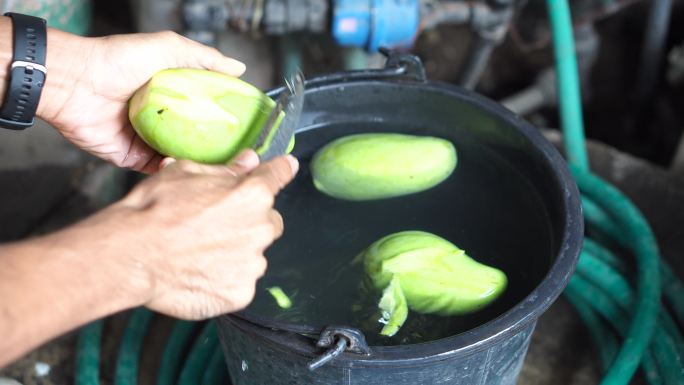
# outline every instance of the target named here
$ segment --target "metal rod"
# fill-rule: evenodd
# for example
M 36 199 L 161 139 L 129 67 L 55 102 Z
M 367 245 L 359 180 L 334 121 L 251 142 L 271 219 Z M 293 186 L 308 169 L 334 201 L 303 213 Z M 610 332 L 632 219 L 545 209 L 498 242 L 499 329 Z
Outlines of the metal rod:
M 347 340 L 344 338 L 339 338 L 335 346 L 320 356 L 311 361 L 308 366 L 309 370 L 313 371 L 329 362 L 341 354 L 346 349 L 347 345 Z

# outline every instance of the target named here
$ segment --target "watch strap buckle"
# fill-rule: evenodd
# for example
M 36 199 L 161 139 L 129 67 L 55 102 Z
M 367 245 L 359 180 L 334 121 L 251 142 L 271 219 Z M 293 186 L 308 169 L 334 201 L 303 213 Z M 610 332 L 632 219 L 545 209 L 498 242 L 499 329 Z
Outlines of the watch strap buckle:
M 47 75 L 47 68 L 43 65 L 36 63 L 28 61 L 18 60 L 16 60 L 11 63 L 11 68 L 12 70 L 16 68 L 22 68 L 32 70 L 36 70 L 43 73 L 45 75 Z

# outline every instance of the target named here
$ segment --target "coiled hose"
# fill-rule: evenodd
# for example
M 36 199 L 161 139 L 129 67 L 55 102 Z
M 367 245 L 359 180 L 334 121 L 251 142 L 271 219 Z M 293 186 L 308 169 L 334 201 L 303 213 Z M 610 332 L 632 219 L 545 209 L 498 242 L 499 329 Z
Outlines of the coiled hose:
M 146 308 L 138 308 L 132 314 L 129 320 L 123 336 L 116 364 L 114 380 L 114 385 L 136 385 L 138 378 L 140 355 L 142 349 L 143 343 L 149 324 L 154 314 Z
M 100 375 L 99 371 L 100 349 L 100 344 L 103 322 L 98 320 L 82 328 L 79 333 L 76 351 L 76 366 L 77 370 L 76 374 L 75 385 L 88 385 L 99 384 Z
M 635 206 L 615 188 L 590 172 L 585 143 L 579 81 L 570 11 L 567 0 L 546 0 L 551 23 L 558 82 L 560 111 L 566 156 L 581 192 L 589 234 L 627 249 L 635 257 L 636 293 L 621 274 L 629 273 L 622 262 L 610 250 L 587 238 L 583 247 L 576 273 L 569 282 L 565 295 L 575 307 L 588 328 L 600 352 L 604 369 L 602 385 L 629 384 L 640 364 L 648 382 L 653 385 L 662 384 L 684 384 L 684 373 L 682 362 L 682 338 L 679 330 L 661 301 L 661 291 L 665 289 L 665 296 L 675 310 L 675 314 L 680 322 L 684 298 L 681 294 L 681 283 L 661 259 L 655 239 L 649 225 Z M 623 338 L 620 348 L 616 351 L 614 329 Z M 613 328 L 608 330 L 606 323 Z
M 159 371 L 156 384 L 159 385 L 174 385 L 177 377 L 182 367 L 182 362 L 184 349 L 188 344 L 197 326 L 197 322 L 185 321 L 177 321 L 168 340 L 163 354 L 160 368 L 165 368 Z
M 227 368 L 219 342 L 215 325 L 213 321 L 206 322 L 196 339 L 192 340 L 193 333 L 201 323 L 177 320 L 166 344 L 157 376 L 156 385 L 188 385 L 221 385 L 225 384 L 228 377 Z M 114 385 L 136 385 L 138 381 L 140 356 L 145 335 L 154 314 L 145 308 L 138 308 L 133 311 L 127 323 L 117 357 L 114 380 Z M 78 338 L 75 385 L 96 385 L 100 383 L 100 350 L 103 319 L 81 328 Z M 189 346 L 189 352 L 185 353 Z

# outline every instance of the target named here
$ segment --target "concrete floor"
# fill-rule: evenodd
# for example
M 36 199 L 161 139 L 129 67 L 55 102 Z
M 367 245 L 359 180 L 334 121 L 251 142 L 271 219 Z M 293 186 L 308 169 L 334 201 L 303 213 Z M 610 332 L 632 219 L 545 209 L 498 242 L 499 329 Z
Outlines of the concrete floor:
M 75 148 L 52 127 L 42 120 L 38 120 L 35 126 L 23 131 L 0 130 L 0 170 L 25 170 L 45 165 L 65 167 L 73 167 L 84 161 L 84 153 Z

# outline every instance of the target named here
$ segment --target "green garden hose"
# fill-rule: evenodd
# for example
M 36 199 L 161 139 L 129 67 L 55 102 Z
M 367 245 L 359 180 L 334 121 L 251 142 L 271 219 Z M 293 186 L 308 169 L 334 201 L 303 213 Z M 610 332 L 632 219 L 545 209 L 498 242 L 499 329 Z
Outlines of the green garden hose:
M 610 322 L 625 338 L 619 352 L 606 372 L 601 383 L 605 385 L 629 384 L 640 362 L 650 383 L 655 385 L 665 381 L 670 385 L 684 382 L 680 357 L 681 346 L 676 345 L 681 339 L 681 335 L 661 304 L 661 270 L 665 278 L 666 297 L 681 311 L 681 297 L 677 298 L 670 294 L 683 289 L 666 264 L 662 263 L 654 236 L 648 224 L 636 207 L 615 188 L 590 173 L 587 152 L 585 146 L 581 101 L 572 24 L 567 0 L 547 0 L 558 78 L 560 112 L 566 155 L 583 196 L 583 205 L 590 223 L 587 230 L 598 229 L 600 233 L 611 235 L 631 250 L 636 259 L 637 292 L 633 297 L 626 281 L 617 275 L 625 272 L 618 260 L 595 243 L 588 241 L 578 263 L 578 274 L 572 278 L 566 290 L 571 303 L 576 305 L 582 319 L 589 320 L 589 330 L 597 344 L 605 344 L 606 338 L 597 337 L 596 321 L 587 315 L 591 308 Z M 588 274 L 599 287 L 598 289 L 582 277 L 582 273 Z M 598 345 L 603 357 L 608 349 Z M 589 267 L 601 267 L 600 271 L 588 271 Z M 631 311 L 631 317 L 626 317 L 625 311 Z M 630 325 L 624 323 L 631 318 Z
M 627 282 L 616 270 L 624 271 L 624 264 L 609 250 L 587 238 L 583 249 L 588 252 L 590 258 L 580 257 L 578 264 L 578 272 L 590 278 L 594 284 L 601 285 L 617 293 L 616 298 L 624 306 L 629 306 L 633 297 L 631 290 Z M 684 382 L 680 377 L 683 369 L 681 359 L 684 355 L 684 344 L 678 328 L 664 306 L 659 312 L 659 330 L 654 337 L 656 344 L 665 350 L 660 356 L 665 360 L 659 366 L 661 371 L 670 373 L 668 383 L 680 383 Z M 602 221 L 606 221 L 608 215 L 603 212 L 594 212 L 599 207 L 589 200 L 585 200 L 593 205 L 591 210 L 586 210 L 585 215 L 594 211 L 593 215 L 586 215 L 588 228 L 601 227 Z M 626 244 L 627 235 L 615 227 L 612 232 L 610 242 L 615 243 Z M 674 275 L 665 273 L 663 287 L 674 287 L 681 286 L 681 282 Z M 676 305 L 681 306 L 684 297 L 679 296 L 670 298 Z M 661 263 L 661 271 L 666 271 L 670 273 L 669 268 L 665 263 Z M 599 258 L 591 259 L 591 255 L 603 255 Z M 618 236 L 622 239 L 612 239 Z M 671 296 L 673 290 L 669 290 Z
M 597 205 L 590 200 L 583 197 L 583 203 L 584 215 L 590 232 L 601 233 L 602 237 L 609 239 L 613 243 L 617 244 L 624 247 L 628 247 L 628 237 L 613 223 L 611 218 Z M 665 298 L 671 307 L 676 318 L 681 325 L 684 325 L 684 285 L 680 279 L 676 276 L 668 264 L 664 260 L 660 260 L 660 269 L 662 280 L 662 290 Z M 597 244 L 587 238 L 585 241 L 585 248 L 592 247 Z M 619 270 L 624 271 L 624 265 L 620 265 Z M 616 257 L 612 257 L 614 261 L 618 261 Z
M 667 311 L 663 310 L 659 315 L 659 323 L 664 327 L 666 331 L 671 337 L 675 345 L 675 348 L 679 357 L 679 364 L 682 365 L 683 364 L 682 359 L 684 359 L 684 339 L 679 331 L 678 327 L 670 315 Z
M 571 296 L 579 299 L 590 308 L 609 322 L 617 331 L 624 338 L 626 334 L 627 325 L 625 315 L 602 291 L 590 284 L 580 276 L 576 274 L 571 279 L 565 291 L 571 294 Z M 662 385 L 663 381 L 660 375 L 653 353 L 650 351 L 645 351 L 640 363 L 650 385 Z M 608 371 L 615 363 L 616 354 L 612 359 Z
M 624 278 L 610 267 L 590 254 L 584 254 L 578 264 L 578 273 L 584 277 L 594 285 L 608 291 L 615 301 L 624 308 L 629 308 L 632 306 L 633 296 L 632 289 Z M 661 309 L 659 316 L 659 323 L 667 335 L 675 344 L 677 350 L 676 354 L 680 357 L 684 357 L 684 342 L 678 328 L 670 316 L 666 309 Z
M 205 372 L 203 376 L 201 385 L 221 385 L 225 384 L 228 377 L 228 372 L 222 348 L 219 343 L 215 348 Z
M 580 318 L 589 331 L 592 338 L 596 343 L 599 353 L 603 370 L 607 371 L 617 354 L 618 346 L 617 339 L 612 331 L 605 323 L 586 303 L 581 296 L 577 295 L 570 289 L 564 291 L 564 295 L 577 312 Z
M 184 350 L 188 344 L 196 327 L 198 322 L 178 320 L 176 321 L 168 340 L 162 357 L 156 383 L 158 385 L 174 385 L 179 372 L 182 366 L 182 362 Z
M 196 385 L 199 380 L 202 379 L 203 375 L 216 346 L 218 346 L 218 335 L 214 321 L 208 321 L 205 325 L 201 333 L 196 340 L 185 362 L 177 383 L 179 385 Z
M 100 373 L 99 372 L 100 352 L 101 338 L 103 325 L 103 321 L 97 320 L 83 327 L 79 332 L 76 353 L 76 374 L 75 385 L 88 385 L 99 384 Z
M 583 249 L 585 251 L 609 266 L 614 270 L 621 274 L 626 274 L 628 270 L 624 263 L 609 249 L 594 241 L 590 238 L 584 238 Z M 591 223 L 590 219 L 586 218 L 584 223 Z
M 565 145 L 568 150 L 566 155 L 570 163 L 582 170 L 589 170 L 588 158 L 585 147 L 582 106 L 580 96 L 579 79 L 570 10 L 567 0 L 547 0 L 547 7 L 551 23 L 553 44 L 556 67 L 560 108 L 560 114 L 562 125 Z
M 633 376 L 645 349 L 650 342 L 660 308 L 660 284 L 659 263 L 660 259 L 654 237 L 648 225 L 639 212 L 619 191 L 588 172 L 573 168 L 573 172 L 580 188 L 583 193 L 602 207 L 623 226 L 631 248 L 635 255 L 637 263 L 637 292 L 632 322 L 626 335 L 621 349 L 613 364 L 604 377 L 603 384 L 627 384 Z
M 663 289 L 665 296 L 673 310 L 673 312 L 680 325 L 684 326 L 684 285 L 681 280 L 677 277 L 667 263 L 661 262 L 661 273 L 663 276 Z
M 618 273 L 607 264 L 601 260 L 585 250 L 580 257 L 577 266 L 577 272 L 594 285 L 598 287 L 602 287 L 611 293 L 612 297 L 619 303 L 627 308 L 632 307 L 633 297 L 632 290 L 628 282 Z
M 123 336 L 117 359 L 114 380 L 114 385 L 137 385 L 140 354 L 147 329 L 154 313 L 145 308 L 138 308 L 132 312 Z
M 650 347 L 667 384 L 673 384 L 684 383 L 684 373 L 681 369 L 681 361 L 682 353 L 681 348 L 677 348 L 677 342 L 681 342 L 682 338 L 677 328 L 670 321 L 669 315 L 665 310 L 661 310 L 659 317 L 661 321 L 658 325 Z M 633 297 L 632 289 L 624 278 L 606 264 L 595 258 L 591 254 L 585 253 L 580 258 L 577 270 L 579 276 L 587 280 L 589 284 L 603 291 L 609 296 L 608 301 L 612 300 L 626 313 L 632 307 Z

